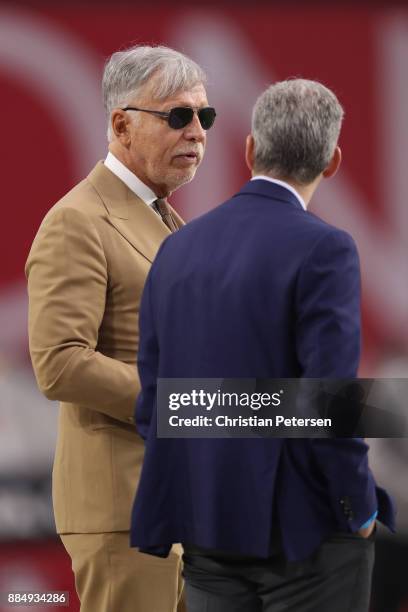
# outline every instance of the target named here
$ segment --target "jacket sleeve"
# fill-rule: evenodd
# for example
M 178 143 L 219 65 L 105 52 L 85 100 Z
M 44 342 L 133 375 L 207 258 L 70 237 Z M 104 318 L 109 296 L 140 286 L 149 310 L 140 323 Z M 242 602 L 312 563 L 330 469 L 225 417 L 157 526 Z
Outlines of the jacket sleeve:
M 298 279 L 297 296 L 297 353 L 303 378 L 353 378 L 357 376 L 360 353 L 360 274 L 358 253 L 351 237 L 343 231 L 334 230 L 317 242 L 303 265 Z M 377 509 L 377 502 L 375 482 L 368 466 L 368 445 L 360 438 L 320 439 L 311 439 L 312 450 L 318 469 L 325 478 L 334 513 L 345 529 L 356 531 Z
M 103 248 L 98 234 L 90 218 L 77 209 L 61 208 L 51 212 L 44 220 L 34 241 L 26 265 L 29 301 L 29 343 L 32 362 L 39 388 L 49 399 L 78 404 L 127 423 L 133 422 L 134 403 L 140 387 L 136 368 L 130 365 L 104 355 L 97 350 L 98 332 L 105 311 L 105 298 L 108 287 L 108 270 Z
M 147 277 L 141 301 L 141 305 L 139 319 L 139 329 L 140 337 L 138 357 L 138 367 L 141 384 L 141 391 L 138 398 L 136 406 L 135 420 L 138 431 L 142 438 L 146 440 L 155 413 L 157 390 L 157 383 L 159 359 L 159 349 L 155 326 L 153 309 L 152 292 L 152 279 L 156 263 L 160 254 L 162 247 L 160 247 L 159 251 Z
M 300 271 L 297 284 L 296 307 L 296 345 L 297 355 L 301 368 L 301 376 L 307 378 L 354 378 L 357 374 L 360 356 L 360 273 L 358 253 L 351 236 L 339 230 L 335 230 L 320 239 L 306 258 Z

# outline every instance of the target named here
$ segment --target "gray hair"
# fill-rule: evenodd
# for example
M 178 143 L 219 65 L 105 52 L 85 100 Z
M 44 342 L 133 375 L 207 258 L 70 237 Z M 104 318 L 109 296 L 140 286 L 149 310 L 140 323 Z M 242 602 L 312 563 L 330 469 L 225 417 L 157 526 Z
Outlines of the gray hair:
M 254 168 L 255 172 L 272 172 L 276 177 L 291 179 L 300 184 L 307 184 L 313 181 L 328 165 L 333 155 L 338 139 L 344 114 L 343 109 L 334 93 L 320 83 L 303 79 L 291 79 L 271 85 L 257 100 L 252 114 L 252 133 L 255 141 Z
M 146 83 L 154 76 L 160 73 L 160 78 L 155 80 L 155 84 L 152 94 L 159 101 L 163 100 L 179 91 L 188 90 L 199 84 L 206 82 L 206 75 L 199 65 L 183 54 L 173 49 L 163 46 L 137 46 L 113 53 L 108 59 L 105 65 L 102 83 L 103 101 L 108 120 L 108 139 L 111 140 L 112 135 L 110 121 L 111 113 L 114 108 L 125 106 L 133 99 L 138 96 Z

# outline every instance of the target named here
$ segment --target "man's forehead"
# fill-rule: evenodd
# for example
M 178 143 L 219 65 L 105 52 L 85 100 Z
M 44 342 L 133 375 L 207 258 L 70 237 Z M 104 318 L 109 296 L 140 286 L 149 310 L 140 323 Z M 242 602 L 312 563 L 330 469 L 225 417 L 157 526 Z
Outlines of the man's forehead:
M 182 104 L 184 102 L 189 103 L 189 101 L 193 101 L 196 103 L 207 100 L 206 91 L 203 84 L 197 84 L 191 88 L 179 91 L 163 100 L 161 101 L 166 104 L 171 103 L 178 103 Z
M 207 97 L 205 87 L 201 82 L 189 88 L 181 89 L 168 96 L 165 98 L 158 98 L 155 94 L 154 87 L 147 87 L 144 92 L 143 98 L 146 102 L 159 104 L 162 106 L 199 106 L 207 104 Z

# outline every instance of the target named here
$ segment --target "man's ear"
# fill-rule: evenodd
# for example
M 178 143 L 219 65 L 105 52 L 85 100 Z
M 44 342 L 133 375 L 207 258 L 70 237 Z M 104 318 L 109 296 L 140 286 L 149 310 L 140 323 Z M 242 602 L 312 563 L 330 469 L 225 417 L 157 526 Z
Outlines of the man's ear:
M 331 160 L 326 168 L 323 172 L 323 177 L 328 178 L 333 177 L 336 173 L 340 166 L 342 158 L 341 150 L 339 146 L 336 146 L 334 153 Z
M 130 119 L 128 114 L 120 109 L 116 109 L 112 111 L 111 119 L 111 123 L 112 131 L 114 135 L 124 146 L 128 146 L 130 143 L 130 132 L 129 128 L 131 119 Z
M 245 157 L 246 163 L 250 171 L 252 172 L 254 163 L 254 139 L 252 135 L 253 134 L 249 134 L 246 139 Z

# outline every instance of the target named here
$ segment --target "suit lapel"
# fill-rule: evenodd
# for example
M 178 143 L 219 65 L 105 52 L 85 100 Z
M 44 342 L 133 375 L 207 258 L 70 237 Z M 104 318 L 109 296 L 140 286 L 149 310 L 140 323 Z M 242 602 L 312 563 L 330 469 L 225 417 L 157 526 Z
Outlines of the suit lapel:
M 103 162 L 99 162 L 89 175 L 88 179 L 97 191 L 107 212 L 107 221 L 140 253 L 152 263 L 162 241 L 171 233 L 158 214 L 132 192 L 120 179 L 104 166 Z M 172 210 L 173 217 L 179 227 L 183 224 L 182 219 Z
M 175 223 L 177 227 L 177 229 L 180 229 L 185 223 L 183 220 L 173 208 L 169 205 L 171 210 L 171 213 L 173 220 Z

